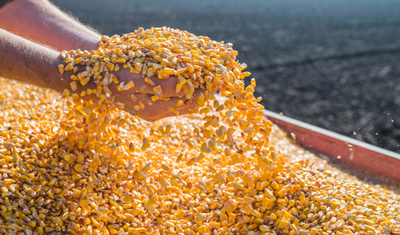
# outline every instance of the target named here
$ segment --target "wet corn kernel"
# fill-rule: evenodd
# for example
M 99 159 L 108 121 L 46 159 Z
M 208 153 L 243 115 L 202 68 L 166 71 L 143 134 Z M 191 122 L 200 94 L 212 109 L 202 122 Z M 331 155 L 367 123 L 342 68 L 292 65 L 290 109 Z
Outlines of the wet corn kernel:
M 7 234 L 238 234 L 399 234 L 399 195 L 379 186 L 373 186 L 341 175 L 334 169 L 329 171 L 307 160 L 307 156 L 299 157 L 305 151 L 291 152 L 292 144 L 273 146 L 270 134 L 273 127 L 262 115 L 262 108 L 252 94 L 255 82 L 246 87 L 241 79 L 248 75 L 242 72 L 246 65 L 237 63 L 232 57 L 237 54 L 229 45 L 212 41 L 206 37 L 198 37 L 183 31 L 156 28 L 146 30 L 140 29 L 125 36 L 103 37 L 98 50 L 61 52 L 60 56 L 68 63 L 80 56 L 80 63 L 85 65 L 89 57 L 94 58 L 92 69 L 103 73 L 98 81 L 122 85 L 116 77 L 105 78 L 105 70 L 111 70 L 107 63 L 114 64 L 114 71 L 121 62 L 121 69 L 128 69 L 127 62 L 138 73 L 152 74 L 167 79 L 177 75 L 182 90 L 189 93 L 202 86 L 206 89 L 197 102 L 198 107 L 193 116 L 175 117 L 149 123 L 117 109 L 124 105 L 113 100 L 112 96 L 107 97 L 105 88 L 85 89 L 87 94 L 98 94 L 98 101 L 86 101 L 67 89 L 63 93 L 64 98 L 74 96 L 75 100 L 63 99 L 55 92 L 1 79 L 0 101 L 2 105 L 0 114 L 0 234 Z M 97 79 L 89 66 L 89 70 L 79 71 L 74 79 L 79 86 Z M 145 108 L 144 102 L 138 102 L 138 110 Z M 214 89 L 225 97 L 217 99 Z M 136 96 L 131 95 L 132 102 L 137 102 Z M 129 80 L 120 87 L 125 88 Z M 161 93 L 157 88 L 154 93 Z

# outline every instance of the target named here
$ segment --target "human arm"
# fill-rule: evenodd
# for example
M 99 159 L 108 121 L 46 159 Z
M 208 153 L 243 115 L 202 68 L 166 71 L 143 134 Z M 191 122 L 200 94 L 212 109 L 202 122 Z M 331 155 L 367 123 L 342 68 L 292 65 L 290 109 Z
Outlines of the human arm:
M 70 89 L 72 71 L 65 72 L 61 75 L 58 70 L 58 65 L 63 63 L 61 58 L 59 52 L 44 46 L 35 43 L 1 29 L 0 30 L 0 60 L 0 77 L 7 78 L 52 89 L 61 92 L 65 89 Z M 142 76 L 137 74 L 132 74 L 126 69 L 122 69 L 114 73 L 118 78 L 122 82 L 134 81 L 135 87 L 130 90 L 118 92 L 115 83 L 110 88 L 115 96 L 115 101 L 124 103 L 126 111 L 130 112 L 137 103 L 141 101 L 146 105 L 145 109 L 138 112 L 137 115 L 148 121 L 154 121 L 163 118 L 177 115 L 169 109 L 174 108 L 182 114 L 190 113 L 195 103 L 196 98 L 200 91 L 196 91 L 192 99 L 188 101 L 186 99 L 177 97 L 185 93 L 175 94 L 175 87 L 178 81 L 174 76 L 168 79 L 161 80 L 157 78 L 152 78 L 155 84 L 154 86 L 146 84 Z M 154 87 L 160 85 L 163 91 L 163 96 L 171 98 L 167 101 L 156 101 L 150 106 L 148 101 L 151 99 Z M 84 88 L 78 83 L 78 92 L 88 88 L 95 88 L 96 86 L 92 80 Z M 180 99 L 187 101 L 184 105 L 175 108 L 175 103 Z M 132 101 L 130 94 L 136 93 L 137 101 Z M 138 89 L 146 85 L 145 89 L 138 91 Z M 82 65 L 79 69 L 82 71 L 85 69 Z
M 97 49 L 101 36 L 96 32 L 68 16 L 46 0 L 14 0 L 0 9 L 0 27 L 6 30 L 0 30 L 0 54 L 4 55 L 0 60 L 0 76 L 52 89 L 61 92 L 65 89 L 70 89 L 72 71 L 65 72 L 61 75 L 58 70 L 58 65 L 63 63 L 57 51 L 75 49 L 88 50 Z M 194 92 L 193 99 L 188 101 L 183 98 L 186 104 L 175 108 L 175 104 L 183 94 L 175 94 L 175 87 L 178 82 L 175 76 L 167 80 L 151 79 L 155 82 L 154 86 L 145 83 L 141 75 L 131 74 L 127 69 L 122 69 L 115 74 L 121 82 L 135 81 L 135 88 L 131 90 L 118 92 L 114 83 L 110 88 L 116 96 L 115 100 L 125 104 L 125 110 L 131 111 L 136 104 L 141 101 L 145 106 L 145 110 L 138 110 L 137 115 L 149 121 L 154 121 L 165 117 L 177 115 L 169 109 L 174 108 L 181 114 L 189 113 L 191 108 L 195 103 L 194 101 L 201 91 Z M 150 102 L 154 87 L 158 85 L 162 86 L 163 96 L 169 97 L 169 100 Z M 93 81 L 83 87 L 78 82 L 77 93 L 88 88 L 97 88 Z M 135 93 L 138 101 L 131 101 L 131 93 Z M 138 91 L 136 90 L 146 85 L 144 90 Z M 86 69 L 78 65 L 81 71 Z M 35 43 L 29 40 L 37 42 L 47 47 Z
M 20 36 L 44 45 L 46 45 L 59 51 L 79 48 L 89 50 L 97 48 L 101 35 L 90 28 L 80 23 L 56 7 L 47 0 L 13 0 L 0 9 L 0 27 L 8 31 Z
M 61 64 L 58 52 L 49 48 L 42 46 L 23 38 L 1 29 L 0 30 L 0 77 L 8 78 L 24 82 L 59 91 L 63 88 L 67 86 L 67 80 L 56 74 L 58 59 Z

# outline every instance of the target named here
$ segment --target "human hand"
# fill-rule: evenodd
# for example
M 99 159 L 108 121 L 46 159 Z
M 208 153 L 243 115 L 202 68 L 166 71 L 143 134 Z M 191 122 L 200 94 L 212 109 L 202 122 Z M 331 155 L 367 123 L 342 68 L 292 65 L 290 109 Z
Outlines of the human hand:
M 110 84 L 109 88 L 115 98 L 115 102 L 120 102 L 124 104 L 124 110 L 140 117 L 147 121 L 154 121 L 168 117 L 192 113 L 201 92 L 205 91 L 201 89 L 196 89 L 191 98 L 187 99 L 185 96 L 186 94 L 182 88 L 177 94 L 176 91 L 176 86 L 179 82 L 177 77 L 172 76 L 167 79 L 160 79 L 154 76 L 149 78 L 154 84 L 153 86 L 145 81 L 145 77 L 140 74 L 132 74 L 126 69 L 122 69 L 117 72 L 110 72 L 110 74 L 114 74 L 119 80 L 119 84 Z M 154 100 L 153 102 L 152 97 L 157 95 L 154 90 L 155 86 L 161 88 L 161 99 Z M 135 84 L 132 88 L 126 90 L 120 89 L 131 81 Z M 182 104 L 177 105 L 178 101 Z
M 151 76 L 149 80 L 145 81 L 148 77 L 141 74 L 131 73 L 129 69 L 123 68 L 118 64 L 119 70 L 106 68 L 96 76 L 102 76 L 95 79 L 92 72 L 94 64 L 86 66 L 81 64 L 75 64 L 73 68 L 67 69 L 63 59 L 58 56 L 52 63 L 54 68 L 60 76 L 60 68 L 62 72 L 60 79 L 49 81 L 45 86 L 61 92 L 68 89 L 70 94 L 77 94 L 85 100 L 98 100 L 102 94 L 114 101 L 123 104 L 122 109 L 147 121 L 151 122 L 168 117 L 193 113 L 199 96 L 206 91 L 201 88 L 195 89 L 191 96 L 187 96 L 185 89 L 181 89 L 176 93 L 176 87 L 179 82 L 177 77 L 171 76 L 166 79 L 160 79 L 156 76 Z M 78 81 L 78 78 L 83 76 L 88 79 L 82 86 L 82 81 Z M 54 77 L 54 73 L 52 72 L 46 77 Z M 100 93 L 96 92 L 100 86 Z

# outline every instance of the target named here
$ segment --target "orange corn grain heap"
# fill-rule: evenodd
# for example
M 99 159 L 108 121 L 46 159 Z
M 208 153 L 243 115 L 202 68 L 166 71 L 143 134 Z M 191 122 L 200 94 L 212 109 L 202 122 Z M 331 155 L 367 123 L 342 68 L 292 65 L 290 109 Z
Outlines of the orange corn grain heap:
M 212 41 L 205 37 L 198 37 L 183 31 L 165 28 L 141 29 L 123 36 L 103 37 L 98 50 L 89 52 L 76 51 L 62 52 L 60 56 L 68 63 L 75 64 L 77 57 L 82 66 L 71 79 L 76 82 L 77 91 L 66 89 L 61 97 L 55 92 L 32 86 L 0 79 L 0 121 L 0 234 L 292 234 L 399 234 L 400 195 L 380 186 L 373 186 L 343 174 L 325 164 L 317 163 L 317 158 L 292 144 L 276 130 L 270 137 L 273 127 L 262 115 L 262 107 L 253 95 L 256 83 L 253 79 L 247 88 L 243 82 L 245 65 L 233 60 L 236 53 L 229 45 Z M 193 89 L 204 88 L 205 92 L 199 98 L 193 115 L 168 118 L 150 123 L 120 110 L 125 105 L 117 102 L 104 86 L 120 85 L 119 79 L 109 73 L 119 67 L 130 71 L 166 79 L 176 75 L 182 88 L 189 96 Z M 144 109 L 144 103 L 137 103 L 137 109 Z M 162 97 L 162 90 L 157 89 L 157 97 Z M 137 99 L 134 93 L 129 99 L 133 102 Z M 223 98 L 216 98 L 216 92 L 220 93 Z M 84 99 L 91 94 L 95 99 Z M 129 85 L 129 90 L 138 89 Z M 81 97 L 82 89 L 87 93 Z

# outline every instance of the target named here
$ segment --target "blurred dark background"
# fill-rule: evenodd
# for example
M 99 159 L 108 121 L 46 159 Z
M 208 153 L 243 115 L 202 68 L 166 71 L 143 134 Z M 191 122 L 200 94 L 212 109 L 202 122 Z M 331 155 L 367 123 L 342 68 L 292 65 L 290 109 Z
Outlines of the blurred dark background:
M 246 0 L 174 0 L 170 1 L 160 0 L 137 1 L 131 0 L 52 0 L 56 5 L 105 35 L 128 33 L 139 27 L 167 26 L 189 31 L 197 35 L 205 35 L 217 41 L 231 42 L 239 53 L 238 59 L 248 64 L 248 69 L 257 80 L 256 95 L 264 97 L 262 103 L 267 109 L 364 141 L 400 153 L 400 0 Z

